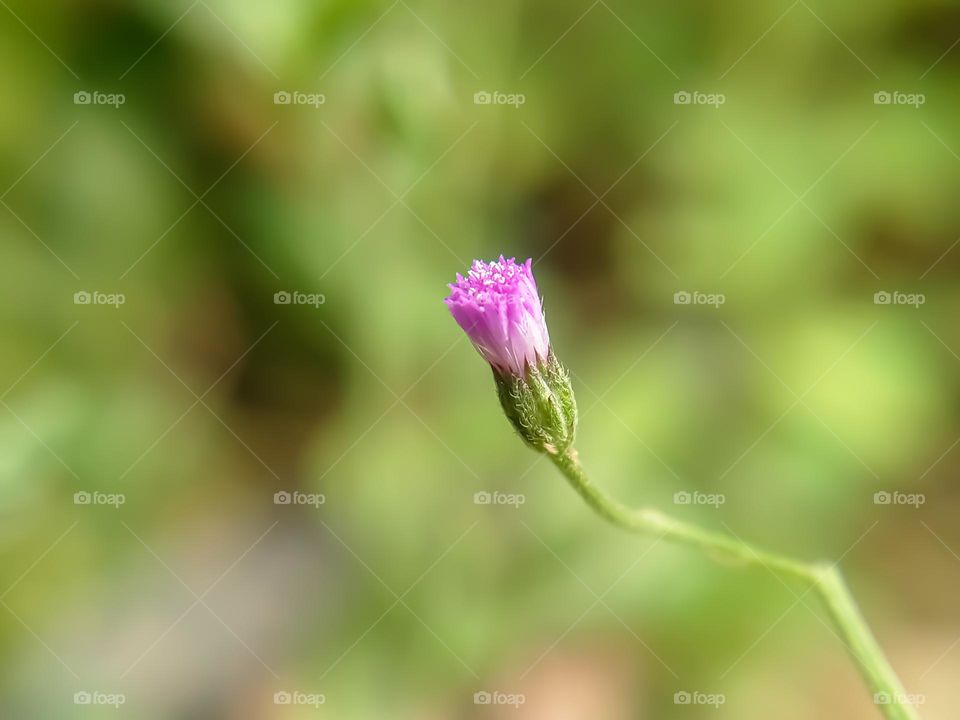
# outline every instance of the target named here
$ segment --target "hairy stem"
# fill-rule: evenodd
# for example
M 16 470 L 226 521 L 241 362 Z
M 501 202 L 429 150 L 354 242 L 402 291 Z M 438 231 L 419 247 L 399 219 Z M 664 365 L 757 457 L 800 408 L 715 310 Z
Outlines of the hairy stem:
M 874 637 L 836 566 L 828 563 L 806 563 L 762 550 L 725 534 L 712 532 L 672 518 L 653 508 L 630 509 L 608 496 L 591 483 L 578 462 L 576 451 L 571 448 L 566 453 L 549 455 L 577 492 L 597 513 L 613 524 L 634 532 L 649 534 L 678 543 L 695 547 L 713 557 L 717 556 L 764 566 L 778 575 L 800 581 L 806 588 L 803 593 L 813 591 L 819 596 L 872 695 L 878 709 L 887 720 L 920 720 L 916 710 L 908 703 L 905 691 Z

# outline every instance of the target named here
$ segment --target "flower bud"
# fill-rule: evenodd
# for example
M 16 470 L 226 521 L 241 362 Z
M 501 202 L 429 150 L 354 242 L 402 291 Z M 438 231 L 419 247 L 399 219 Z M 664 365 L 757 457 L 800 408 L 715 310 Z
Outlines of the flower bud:
M 538 451 L 559 455 L 573 444 L 577 417 L 576 404 L 568 373 L 554 356 L 551 348 L 540 297 L 532 273 L 532 260 L 518 266 L 514 259 L 505 260 L 502 255 L 499 260 L 488 263 L 475 261 L 466 278 L 458 274 L 456 283 L 450 285 L 451 294 L 445 301 L 454 318 L 466 333 L 479 353 L 491 365 L 503 411 L 526 443 Z

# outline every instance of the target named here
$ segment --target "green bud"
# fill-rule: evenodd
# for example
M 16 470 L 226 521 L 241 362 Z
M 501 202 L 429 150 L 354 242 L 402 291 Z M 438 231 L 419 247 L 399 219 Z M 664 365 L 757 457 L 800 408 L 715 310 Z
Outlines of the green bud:
M 577 422 L 577 411 L 575 399 L 568 372 L 551 354 L 544 363 L 528 367 L 524 376 L 498 372 L 494 367 L 494 375 L 501 405 L 506 415 L 523 440 L 535 450 L 553 455 L 562 454 L 573 445 Z

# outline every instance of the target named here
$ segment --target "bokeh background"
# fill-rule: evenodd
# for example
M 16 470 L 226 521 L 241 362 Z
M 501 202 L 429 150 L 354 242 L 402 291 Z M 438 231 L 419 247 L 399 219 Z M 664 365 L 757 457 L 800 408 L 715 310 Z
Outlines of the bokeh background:
M 516 440 L 498 408 L 490 374 L 442 306 L 447 283 L 475 257 L 533 257 L 557 353 L 573 372 L 582 415 L 578 449 L 594 479 L 628 504 L 648 504 L 796 557 L 839 560 L 871 624 L 926 718 L 956 718 L 960 659 L 958 490 L 960 329 L 957 325 L 960 14 L 952 2 L 884 0 L 867 8 L 812 0 L 720 3 L 347 1 L 90 0 L 50 4 L 3 0 L 0 9 L 0 235 L 3 239 L 0 380 L 0 715 L 11 718 L 516 718 L 520 720 L 599 718 L 878 718 L 877 710 L 815 600 L 760 569 L 722 566 L 689 550 L 612 530 L 590 513 L 552 468 Z

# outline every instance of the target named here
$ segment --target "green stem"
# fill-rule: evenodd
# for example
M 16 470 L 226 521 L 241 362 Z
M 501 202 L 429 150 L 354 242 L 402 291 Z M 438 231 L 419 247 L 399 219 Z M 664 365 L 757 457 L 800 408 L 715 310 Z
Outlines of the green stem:
M 871 693 L 878 708 L 887 720 L 920 720 L 916 710 L 908 703 L 905 691 L 874 637 L 836 566 L 828 563 L 807 563 L 764 551 L 727 535 L 711 532 L 672 518 L 653 508 L 631 509 L 608 496 L 591 483 L 578 461 L 576 451 L 571 448 L 565 453 L 548 455 L 591 508 L 613 524 L 634 532 L 648 534 L 703 550 L 708 554 L 764 566 L 779 575 L 798 580 L 819 595 Z

